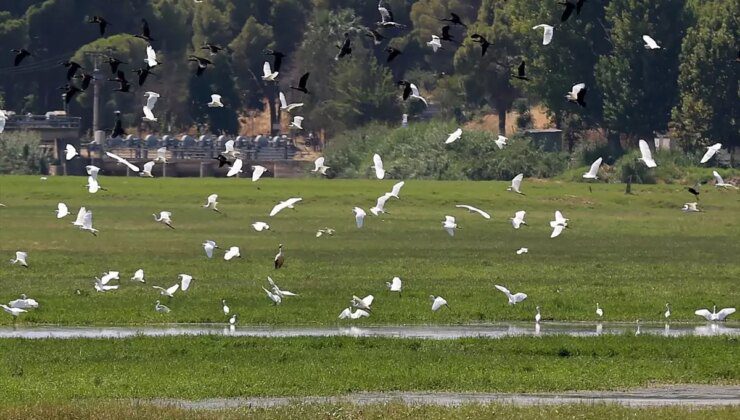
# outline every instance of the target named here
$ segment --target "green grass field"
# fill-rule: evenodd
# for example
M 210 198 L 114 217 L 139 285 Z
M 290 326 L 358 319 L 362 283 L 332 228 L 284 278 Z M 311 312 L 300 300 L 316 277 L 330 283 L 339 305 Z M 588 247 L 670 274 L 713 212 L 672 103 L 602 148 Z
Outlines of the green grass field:
M 340 395 L 363 391 L 413 391 L 536 392 L 579 390 L 611 390 L 662 384 L 738 384 L 740 365 L 736 364 L 739 347 L 737 339 L 725 337 L 694 337 L 670 338 L 628 335 L 585 338 L 563 337 L 443 340 L 379 339 L 341 337 L 271 339 L 205 336 L 199 337 L 136 338 L 119 340 L 97 339 L 43 340 L 0 339 L 0 405 L 18 403 L 163 397 L 193 399 L 216 397 Z
M 195 411 L 166 407 L 159 407 L 141 404 L 111 403 L 80 404 L 80 403 L 65 405 L 40 404 L 31 406 L 0 408 L 0 416 L 13 419 L 20 418 L 131 419 L 173 418 L 182 419 L 277 419 L 281 420 L 290 419 L 303 420 L 308 418 L 335 419 L 406 419 L 443 420 L 461 418 L 473 420 L 497 418 L 516 419 L 591 419 L 595 418 L 616 419 L 635 419 L 658 420 L 690 419 L 704 420 L 708 418 L 719 420 L 735 420 L 740 410 L 734 407 L 712 408 L 675 407 L 655 408 L 628 408 L 611 405 L 569 405 L 534 407 L 519 407 L 508 405 L 467 405 L 459 407 L 410 406 L 398 403 L 364 406 L 346 404 L 326 405 L 298 405 L 267 409 L 246 408 L 235 410 Z
M 353 295 L 375 294 L 374 315 L 355 324 L 450 324 L 532 319 L 539 304 L 546 320 L 593 320 L 596 301 L 605 309 L 604 321 L 660 321 L 664 303 L 671 302 L 675 321 L 702 321 L 692 314 L 699 307 L 738 305 L 739 291 L 740 268 L 740 193 L 704 188 L 700 205 L 704 213 L 684 214 L 679 207 L 693 198 L 679 185 L 634 186 L 635 196 L 624 195 L 622 185 L 572 184 L 525 179 L 523 197 L 505 191 L 506 183 L 408 181 L 399 200 L 392 199 L 383 218 L 368 216 L 363 229 L 355 229 L 351 207 L 358 205 L 368 210 L 395 181 L 295 180 L 265 179 L 256 184 L 244 179 L 152 179 L 101 177 L 101 185 L 109 190 L 87 194 L 84 177 L 0 177 L 0 182 L 0 240 L 0 300 L 7 302 L 23 292 L 38 300 L 42 307 L 19 317 L 19 324 L 131 324 L 181 322 L 225 322 L 220 301 L 224 297 L 242 324 L 333 325 Z M 173 312 L 164 316 L 153 311 L 158 292 L 151 285 L 168 286 L 176 283 L 178 273 L 190 273 L 195 279 L 191 289 L 166 302 Z M 261 288 L 269 274 L 284 288 L 301 294 L 273 307 Z M 208 239 L 216 240 L 221 247 L 240 246 L 243 258 L 224 262 L 221 250 L 213 260 L 207 260 L 200 243 Z M 121 289 L 110 293 L 95 293 L 92 279 L 109 270 L 121 271 Z M 98 238 L 72 227 L 73 216 L 82 204 L 93 211 Z M 530 295 L 524 303 L 509 308 L 503 295 L 492 287 L 495 282 Z M 570 220 L 570 228 L 559 238 L 549 239 L 554 210 L 561 210 Z M 304 197 L 304 202 L 271 218 L 267 216 L 274 203 L 295 196 Z M 453 239 L 441 229 L 441 220 L 447 214 L 456 216 L 462 228 Z M 445 296 L 454 311 L 430 312 L 429 294 Z M 453 207 L 462 203 L 480 207 L 494 215 L 490 222 Z M 151 214 L 165 209 L 173 212 L 174 231 L 154 222 Z M 526 210 L 529 226 L 515 231 L 507 220 L 518 210 Z M 218 193 L 222 215 L 199 207 L 210 193 Z M 385 291 L 385 282 L 400 275 L 405 289 L 402 297 Z M 276 272 L 271 264 L 279 243 L 285 244 L 286 266 Z M 7 263 L 17 249 L 29 252 L 29 269 Z M 67 203 L 73 215 L 59 221 L 53 212 L 58 201 Z M 146 270 L 146 285 L 128 281 L 138 267 Z M 272 231 L 257 233 L 249 225 L 257 220 L 270 223 Z M 318 228 L 336 228 L 334 237 L 314 237 Z M 1 313 L 0 324 L 9 325 L 12 318 Z M 529 247 L 528 255 L 515 255 L 519 247 Z

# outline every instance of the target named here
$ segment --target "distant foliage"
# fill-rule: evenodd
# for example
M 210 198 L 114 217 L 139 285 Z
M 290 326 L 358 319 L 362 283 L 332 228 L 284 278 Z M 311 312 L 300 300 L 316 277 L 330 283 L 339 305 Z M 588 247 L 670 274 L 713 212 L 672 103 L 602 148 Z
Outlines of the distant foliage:
M 0 135 L 0 174 L 36 174 L 45 173 L 48 168 L 45 155 L 40 147 L 40 138 L 33 134 L 25 132 L 17 132 L 11 133 L 5 132 Z
M 371 169 L 373 153 L 381 154 L 388 178 L 400 179 L 477 180 L 509 180 L 521 172 L 530 177 L 551 177 L 560 173 L 567 168 L 567 158 L 565 154 L 544 152 L 534 146 L 525 138 L 512 138 L 509 146 L 500 151 L 493 141 L 498 137 L 488 132 L 464 131 L 461 139 L 449 145 L 443 143 L 458 126 L 448 123 L 432 122 L 415 124 L 407 128 L 390 128 L 380 125 L 374 125 L 342 134 L 331 141 L 326 148 L 327 165 L 331 166 L 338 176 L 349 178 L 374 176 Z

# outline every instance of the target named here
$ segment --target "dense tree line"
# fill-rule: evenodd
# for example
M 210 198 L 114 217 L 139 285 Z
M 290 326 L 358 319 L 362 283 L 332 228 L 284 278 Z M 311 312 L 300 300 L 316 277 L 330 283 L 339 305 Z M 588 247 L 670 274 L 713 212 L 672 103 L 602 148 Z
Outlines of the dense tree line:
M 582 129 L 597 128 L 607 132 L 613 151 L 621 153 L 621 144 L 670 130 L 689 151 L 717 141 L 733 148 L 739 144 L 738 24 L 740 0 L 611 0 L 585 3 L 582 12 L 560 23 L 563 6 L 553 1 L 509 0 L 387 0 L 396 21 L 407 27 L 378 30 L 387 38 L 377 47 L 368 35 L 380 18 L 375 0 L 211 0 L 196 4 L 190 0 L 0 0 L 0 104 L 17 112 L 40 112 L 60 108 L 65 70 L 57 63 L 72 58 L 90 71 L 93 66 L 91 52 L 109 53 L 126 62 L 126 73 L 143 65 L 146 42 L 128 35 L 138 33 L 141 17 L 148 20 L 161 64 L 144 87 L 131 94 L 111 93 L 112 84 L 104 86 L 104 126 L 110 126 L 112 111 L 121 110 L 128 125 L 139 125 L 153 131 L 178 131 L 197 125 L 214 132 L 237 132 L 237 117 L 247 109 L 262 109 L 265 103 L 276 120 L 280 111 L 274 106 L 278 90 L 259 79 L 267 48 L 286 54 L 280 77 L 282 90 L 292 99 L 303 101 L 306 127 L 335 133 L 376 121 L 400 121 L 401 113 L 420 114 L 424 106 L 399 100 L 398 79 L 412 80 L 437 105 L 442 117 L 463 120 L 481 112 L 497 112 L 504 132 L 506 114 L 520 100 L 545 105 L 554 123 L 576 139 Z M 436 54 L 425 43 L 439 33 L 451 11 L 457 13 L 468 26 L 452 25 L 450 32 L 459 44 L 447 42 Z M 141 123 L 141 106 L 146 89 L 161 93 L 158 123 Z M 91 126 L 91 90 L 77 96 L 70 106 L 70 113 L 82 116 L 86 127 Z M 579 81 L 589 86 L 586 109 L 565 102 L 564 94 Z M 310 70 L 310 95 L 300 96 L 290 93 L 288 85 Z M 202 77 L 195 77 L 194 65 L 186 60 L 191 53 L 214 61 Z M 22 66 L 13 67 L 9 49 L 24 47 L 35 53 Z M 346 32 L 353 41 L 352 57 L 338 61 L 334 58 Z M 90 15 L 103 15 L 112 23 L 102 38 L 96 26 L 85 22 Z M 555 26 L 552 44 L 542 46 L 542 32 L 531 27 L 543 23 Z M 226 52 L 211 57 L 200 47 L 206 42 L 225 46 Z M 226 108 L 213 109 L 206 106 L 212 92 L 222 95 Z M 486 55 L 481 57 L 481 46 L 469 37 L 476 32 L 491 42 Z M 641 37 L 647 33 L 661 44 L 660 50 L 645 50 Z M 511 78 L 521 61 L 526 61 L 529 81 Z M 402 54 L 387 64 L 386 45 L 402 50 Z

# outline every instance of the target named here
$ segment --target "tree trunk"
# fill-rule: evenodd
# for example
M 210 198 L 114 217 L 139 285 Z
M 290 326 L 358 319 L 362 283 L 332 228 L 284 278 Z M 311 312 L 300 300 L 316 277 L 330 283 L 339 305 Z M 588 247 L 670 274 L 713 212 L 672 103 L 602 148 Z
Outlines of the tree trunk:
M 277 84 L 276 86 L 266 89 L 266 95 L 268 100 L 268 104 L 270 115 L 270 133 L 272 137 L 279 134 L 273 127 L 280 122 L 279 119 L 278 110 L 275 102 L 276 98 Z
M 499 134 L 503 136 L 507 135 L 506 134 L 506 109 L 503 107 L 499 107 L 498 110 L 498 124 Z

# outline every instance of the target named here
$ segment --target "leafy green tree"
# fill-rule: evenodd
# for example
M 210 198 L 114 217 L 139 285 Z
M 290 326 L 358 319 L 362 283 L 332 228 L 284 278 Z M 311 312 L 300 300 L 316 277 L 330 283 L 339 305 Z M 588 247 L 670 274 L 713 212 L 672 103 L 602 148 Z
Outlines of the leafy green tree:
M 666 0 L 658 2 L 647 0 L 612 0 L 606 7 L 606 19 L 608 23 L 608 36 L 613 47 L 610 53 L 599 58 L 596 68 L 596 77 L 603 94 L 604 124 L 607 128 L 627 134 L 631 139 L 652 138 L 655 131 L 666 131 L 670 116 L 670 112 L 677 99 L 678 62 L 682 35 L 686 30 L 685 0 Z M 642 35 L 650 35 L 662 46 L 660 50 L 649 50 L 644 47 Z
M 720 141 L 726 147 L 734 148 L 740 146 L 738 123 L 740 119 L 740 108 L 737 101 L 740 96 L 740 85 L 738 79 L 738 64 L 735 60 L 737 51 L 737 41 L 740 37 L 740 27 L 738 20 L 739 0 L 716 0 L 696 3 L 697 22 L 688 30 L 682 46 L 679 80 L 680 101 L 673 111 L 673 130 L 682 140 L 683 147 L 688 150 L 694 150 Z

